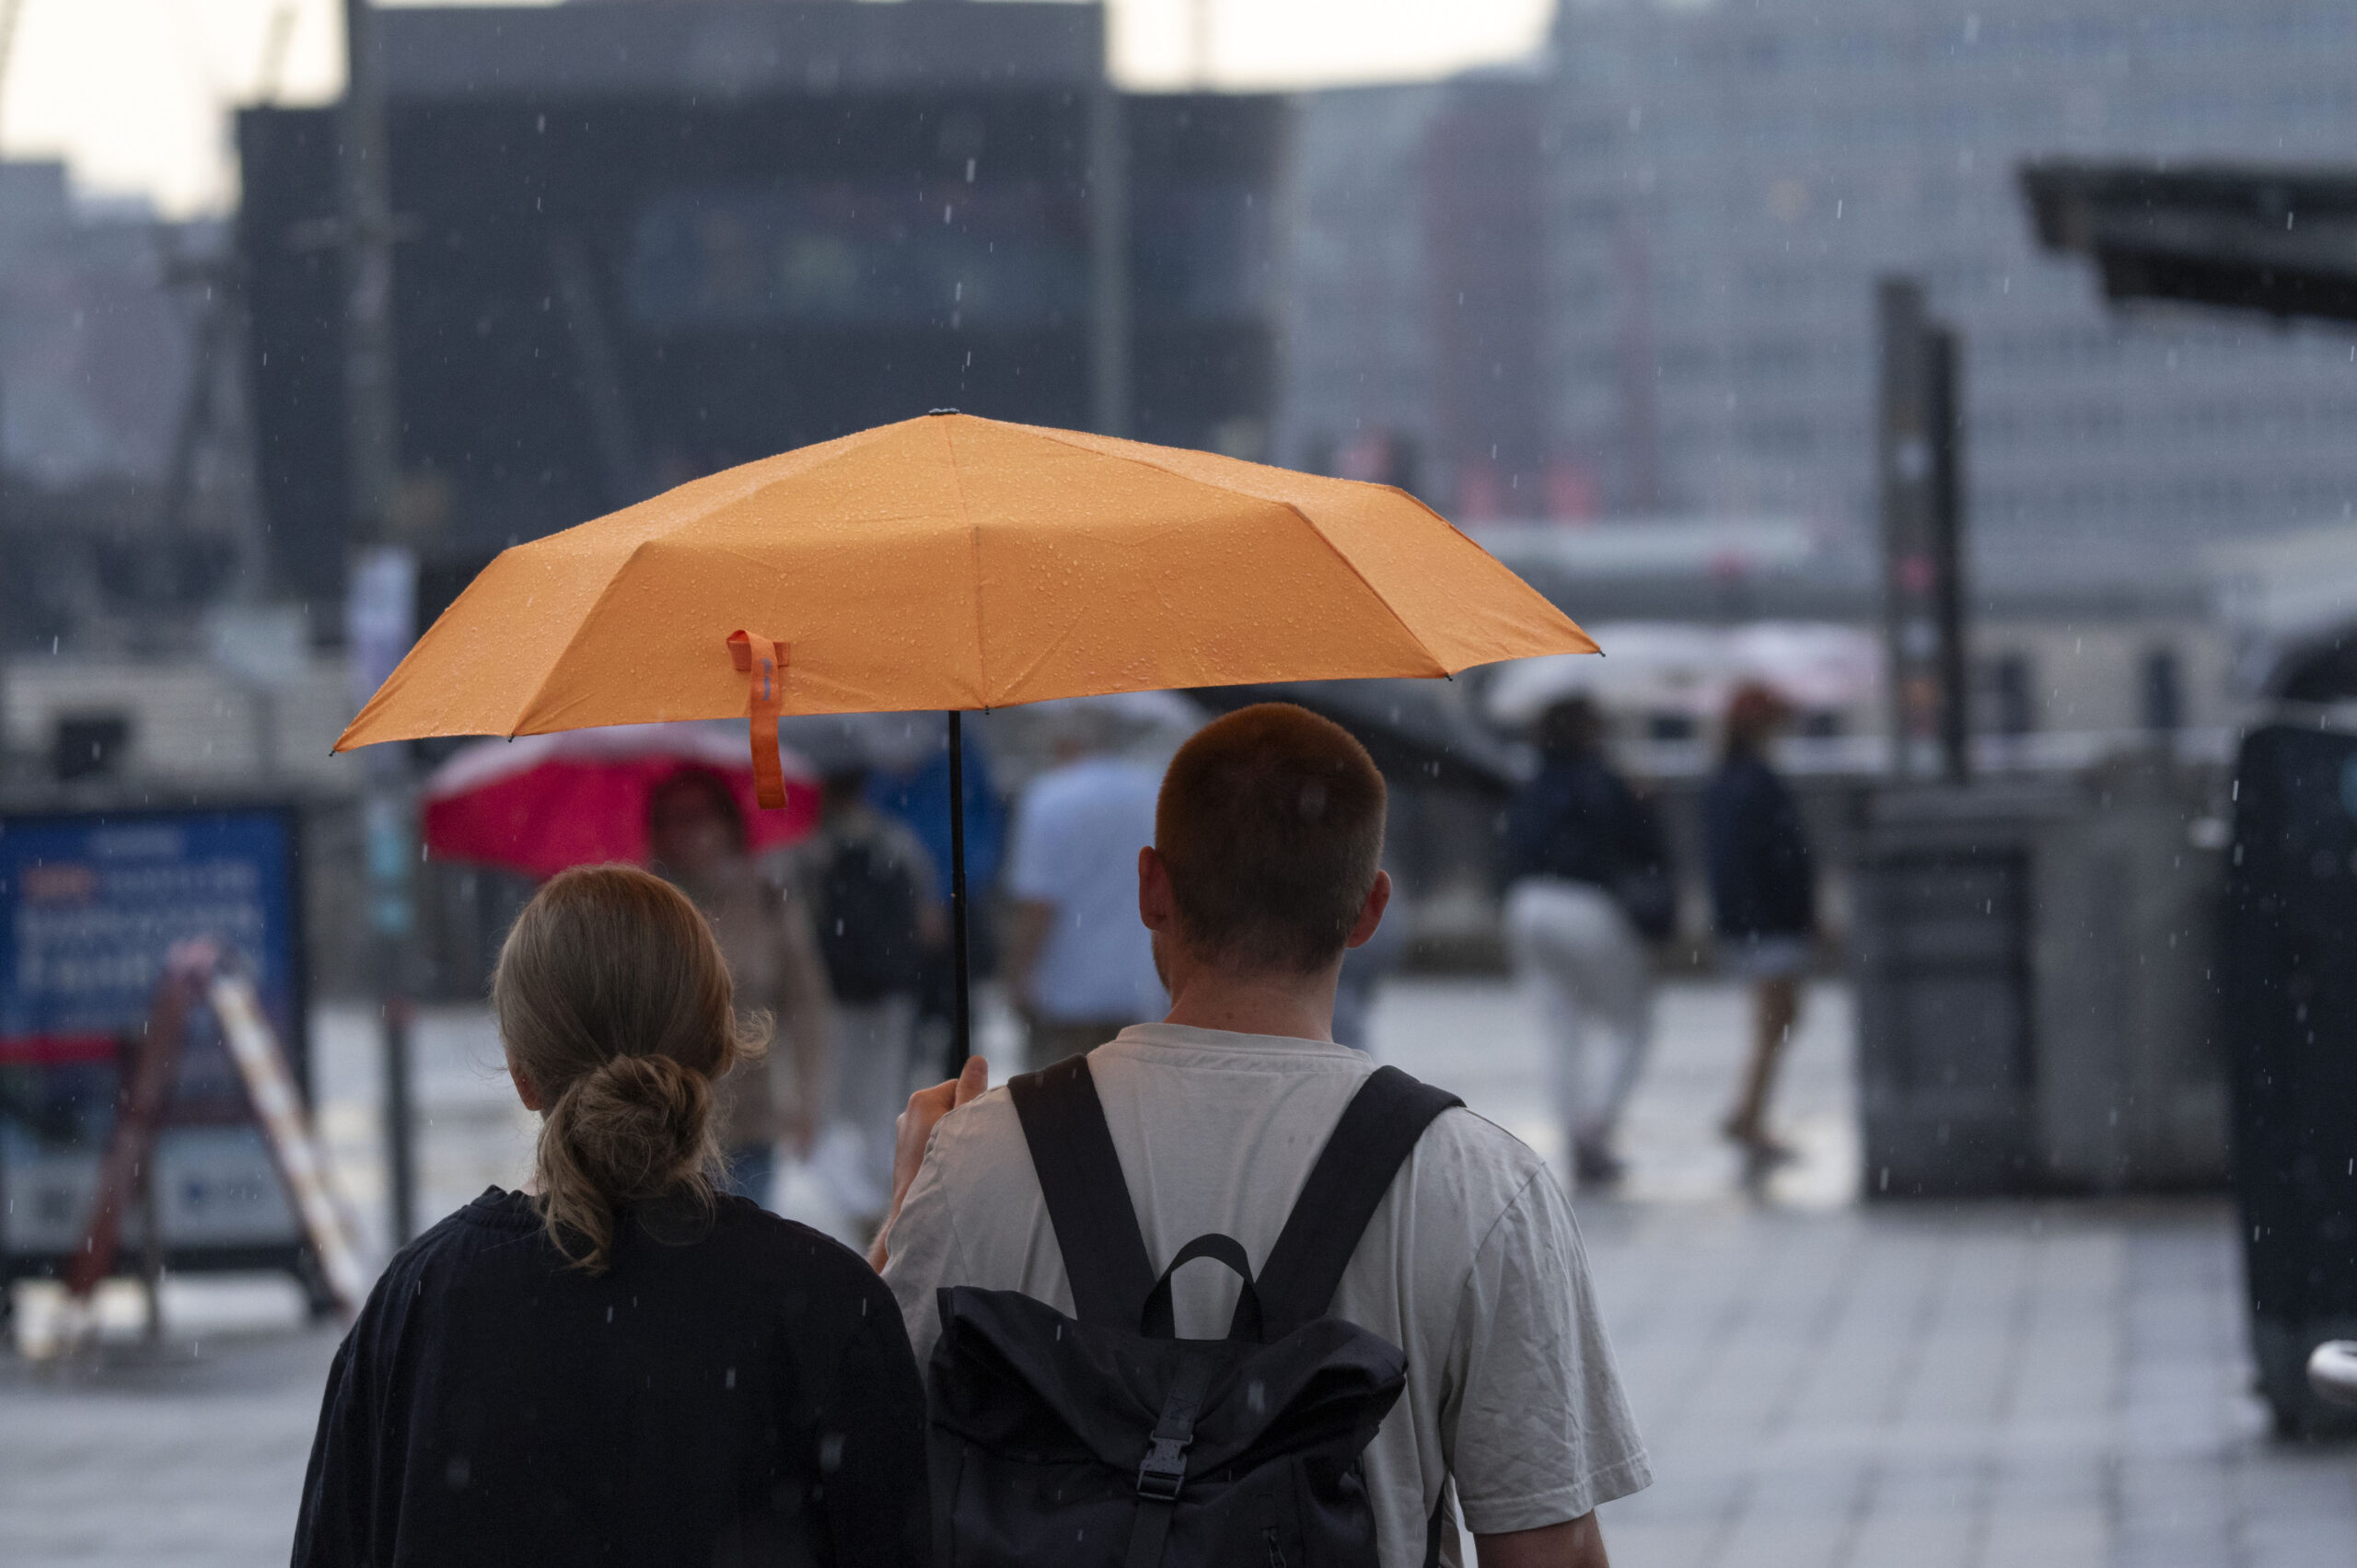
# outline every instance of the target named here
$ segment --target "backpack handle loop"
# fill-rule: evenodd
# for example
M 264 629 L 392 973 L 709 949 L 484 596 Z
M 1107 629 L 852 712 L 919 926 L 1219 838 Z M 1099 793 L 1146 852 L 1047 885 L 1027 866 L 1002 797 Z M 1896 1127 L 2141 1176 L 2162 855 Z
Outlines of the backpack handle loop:
M 1209 1233 L 1195 1238 L 1181 1249 L 1150 1291 L 1144 1308 L 1141 1331 L 1146 1338 L 1175 1339 L 1174 1275 L 1188 1262 L 1209 1258 L 1225 1265 L 1240 1278 L 1241 1289 L 1226 1338 L 1259 1342 L 1262 1338 L 1263 1315 L 1248 1254 L 1238 1242 L 1224 1234 Z

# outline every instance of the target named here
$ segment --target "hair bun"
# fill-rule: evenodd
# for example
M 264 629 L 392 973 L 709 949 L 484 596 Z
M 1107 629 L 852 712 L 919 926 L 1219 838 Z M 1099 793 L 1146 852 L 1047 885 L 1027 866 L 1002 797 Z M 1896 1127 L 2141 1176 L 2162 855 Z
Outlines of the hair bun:
M 714 1089 L 708 1077 L 668 1055 L 632 1053 L 610 1058 L 569 1086 L 550 1112 L 546 1134 L 611 1202 L 623 1202 L 655 1197 L 693 1173 L 704 1156 Z

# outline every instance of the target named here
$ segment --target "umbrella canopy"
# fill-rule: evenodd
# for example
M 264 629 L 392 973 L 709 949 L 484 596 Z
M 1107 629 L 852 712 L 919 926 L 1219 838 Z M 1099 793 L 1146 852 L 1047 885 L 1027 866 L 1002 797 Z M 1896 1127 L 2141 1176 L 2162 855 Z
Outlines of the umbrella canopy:
M 790 753 L 781 761 L 787 802 L 783 810 L 756 810 L 754 778 L 740 728 L 722 724 L 665 724 L 595 729 L 474 743 L 453 753 L 429 778 L 422 794 L 424 844 L 435 857 L 492 865 L 541 878 L 579 865 L 647 861 L 647 805 L 655 786 L 687 767 L 717 772 L 734 795 L 748 827 L 748 848 L 755 854 L 796 841 L 814 825 L 819 806 L 813 770 Z
M 773 714 L 985 708 L 1086 693 L 1366 676 L 1438 676 L 1500 659 L 1594 650 L 1579 627 L 1459 532 L 1404 492 L 1188 451 L 944 413 L 881 427 L 723 471 L 598 520 L 504 552 L 430 629 L 344 732 L 337 748 L 428 736 L 534 733 L 606 725 L 745 715 L 763 705 L 762 662 L 727 645 L 732 632 L 779 645 Z
M 1406 493 L 1194 452 L 942 412 L 816 445 L 698 480 L 631 508 L 503 552 L 429 629 L 343 734 L 336 748 L 434 736 L 534 734 L 605 726 L 747 715 L 761 803 L 784 804 L 776 727 L 790 714 L 947 710 L 952 803 L 961 800 L 959 714 L 1062 697 L 1306 679 L 1441 676 L 1491 661 L 1596 650 L 1578 626 L 1470 540 Z M 952 1052 L 962 1059 L 969 1035 L 962 818 L 953 804 L 951 887 L 958 1009 Z

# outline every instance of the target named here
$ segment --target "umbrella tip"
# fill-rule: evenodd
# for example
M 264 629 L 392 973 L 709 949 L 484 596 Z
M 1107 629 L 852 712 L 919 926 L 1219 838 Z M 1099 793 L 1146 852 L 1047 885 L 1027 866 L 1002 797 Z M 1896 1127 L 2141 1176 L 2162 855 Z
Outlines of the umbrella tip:
M 928 410 L 928 416 L 954 415 L 960 413 L 961 410 L 952 407 L 938 407 Z

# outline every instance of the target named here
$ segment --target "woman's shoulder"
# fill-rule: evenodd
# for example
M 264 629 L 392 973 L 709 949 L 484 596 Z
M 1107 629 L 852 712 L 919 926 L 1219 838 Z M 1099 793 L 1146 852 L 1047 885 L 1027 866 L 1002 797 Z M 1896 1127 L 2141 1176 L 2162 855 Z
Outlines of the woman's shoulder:
M 487 1249 L 508 1247 L 535 1235 L 541 1228 L 541 1219 L 533 1200 L 524 1192 L 507 1191 L 493 1185 L 425 1230 L 399 1250 L 388 1266 L 388 1273 L 421 1268 L 437 1260 L 459 1257 Z
M 724 1193 L 714 1202 L 713 1239 L 726 1248 L 793 1265 L 802 1269 L 849 1270 L 856 1276 L 875 1277 L 863 1258 L 843 1242 L 808 1225 L 777 1214 L 743 1197 Z
M 708 1254 L 714 1266 L 739 1277 L 780 1276 L 804 1284 L 839 1280 L 855 1286 L 878 1281 L 864 1259 L 844 1243 L 814 1227 L 768 1211 L 748 1199 L 723 1193 L 691 1218 L 674 1216 L 676 1223 L 668 1223 L 650 1214 L 645 1226 L 657 1243 L 684 1244 Z
M 477 1276 L 488 1254 L 501 1254 L 512 1260 L 533 1252 L 542 1222 L 530 1197 L 492 1186 L 474 1200 L 448 1214 L 396 1250 L 371 1289 L 353 1332 L 364 1342 L 388 1334 L 398 1340 L 412 1316 L 430 1298 L 439 1302 L 454 1283 Z
M 898 1310 L 888 1288 L 861 1255 L 844 1243 L 810 1225 L 773 1214 L 741 1197 L 725 1195 L 717 1200 L 707 1246 L 712 1263 L 726 1279 L 742 1283 L 797 1317 L 822 1302 L 835 1303 L 849 1321 L 888 1310 L 896 1319 Z

